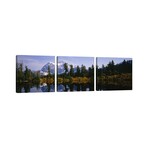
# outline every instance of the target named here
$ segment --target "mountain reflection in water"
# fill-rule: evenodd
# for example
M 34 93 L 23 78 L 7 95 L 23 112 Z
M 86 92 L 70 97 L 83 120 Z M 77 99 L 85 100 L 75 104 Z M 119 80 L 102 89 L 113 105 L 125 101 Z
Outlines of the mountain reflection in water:
M 55 85 L 53 84 L 45 84 L 47 83 L 39 84 L 25 83 L 21 84 L 17 84 L 16 87 L 16 91 L 17 93 L 21 93 L 36 92 L 54 92 L 55 90 Z
M 92 84 L 58 84 L 57 87 L 57 91 L 59 92 L 63 92 L 78 91 L 94 91 L 94 85 Z

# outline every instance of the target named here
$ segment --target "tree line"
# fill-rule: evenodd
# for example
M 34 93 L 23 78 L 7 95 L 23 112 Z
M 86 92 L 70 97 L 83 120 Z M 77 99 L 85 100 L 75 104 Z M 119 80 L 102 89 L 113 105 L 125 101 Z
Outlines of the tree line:
M 102 67 L 96 67 L 97 76 L 96 87 L 97 90 L 131 90 L 132 88 L 132 60 L 126 60 L 128 61 L 122 60 L 124 61 L 118 64 L 115 64 L 113 60 L 106 65 L 107 66 L 102 65 Z
M 25 66 L 25 70 L 23 70 L 23 64 L 21 63 L 17 63 L 16 66 L 16 81 L 20 83 L 23 82 L 39 82 L 40 80 L 40 75 L 38 71 L 36 72 L 32 72 L 31 68 L 30 70 L 27 66 Z
M 65 76 L 76 77 L 94 77 L 94 65 L 93 65 L 87 69 L 85 65 L 82 64 L 81 67 L 79 66 L 76 67 L 76 71 L 74 71 L 74 69 L 73 65 L 70 65 L 70 69 L 69 71 L 68 64 L 69 63 L 64 63 L 64 73 L 63 74 L 59 74 L 59 76 L 63 76 L 67 77 Z
M 51 81 L 49 82 L 53 81 L 52 82 L 54 81 L 54 77 L 50 72 L 50 68 L 48 65 L 48 74 L 46 76 L 42 76 L 40 73 L 40 71 L 33 71 L 26 66 L 25 65 L 25 70 L 23 70 L 23 64 L 21 63 L 16 63 L 16 82 L 21 83 L 25 82 L 34 83 L 46 82 Z
M 108 75 L 106 76 L 111 75 L 115 75 L 128 73 L 132 73 L 132 60 L 129 60 L 125 61 L 124 59 L 124 61 L 120 63 L 115 65 L 114 61 L 113 60 L 106 65 L 107 66 L 102 65 L 102 67 L 98 67 L 98 66 L 96 67 L 97 75 L 98 76 L 105 75 L 103 76 Z
M 44 81 L 44 82 L 48 80 L 49 79 L 54 77 L 50 72 L 50 66 L 48 66 L 48 73 L 46 76 L 42 76 L 40 73 L 40 71 L 33 71 L 26 66 L 25 67 L 24 71 L 23 68 L 23 63 L 16 63 L 16 81 L 19 82 L 37 82 Z M 106 66 L 102 65 L 102 67 L 96 67 L 97 77 L 100 76 L 108 76 L 121 74 L 132 73 L 132 60 L 124 61 L 120 63 L 115 65 L 114 61 L 112 59 Z M 90 67 L 86 68 L 86 66 L 82 64 L 81 66 L 77 66 L 75 69 L 72 64 L 71 66 L 70 64 L 70 68 L 69 70 L 68 63 L 64 63 L 64 73 L 58 75 L 59 78 L 71 78 L 82 77 L 91 78 L 92 82 L 94 79 L 94 65 L 93 65 Z
M 87 83 L 93 83 L 94 81 L 94 65 L 93 65 L 87 69 L 85 65 L 82 64 L 81 66 L 78 66 L 74 68 L 73 65 L 68 65 L 68 63 L 64 63 L 64 73 L 60 74 L 58 74 L 58 83 L 80 83 L 78 84 Z M 70 66 L 70 70 L 69 68 Z

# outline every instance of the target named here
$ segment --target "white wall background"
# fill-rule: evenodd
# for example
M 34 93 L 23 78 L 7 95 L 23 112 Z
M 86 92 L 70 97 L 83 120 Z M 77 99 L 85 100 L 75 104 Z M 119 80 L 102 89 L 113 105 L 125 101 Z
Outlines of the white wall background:
M 99 148 L 148 148 L 148 104 L 147 85 L 148 81 L 147 72 L 147 63 L 148 63 L 146 50 L 148 49 L 148 4 L 146 0 L 106 0 L 100 1 L 96 0 L 57 0 L 51 1 L 27 0 L 23 1 L 17 0 L 0 0 L 0 50 L 1 54 L 0 61 L 0 77 L 1 81 L 0 90 L 0 147 L 3 148 Z M 49 55 L 84 56 L 121 57 L 133 57 L 133 91 L 97 92 L 50 93 L 18 94 L 15 93 L 15 57 L 17 54 L 34 55 Z

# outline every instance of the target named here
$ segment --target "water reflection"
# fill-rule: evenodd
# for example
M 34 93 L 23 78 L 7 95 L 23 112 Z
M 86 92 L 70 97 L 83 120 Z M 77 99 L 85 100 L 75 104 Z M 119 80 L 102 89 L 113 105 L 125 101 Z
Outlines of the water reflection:
M 116 83 L 112 84 L 114 83 L 111 84 L 105 83 L 101 83 L 96 85 L 96 90 L 101 91 L 102 90 L 106 91 L 104 90 L 132 90 L 132 84 L 128 85 L 120 84 Z
M 44 84 L 40 85 L 40 87 L 43 93 L 44 92 L 54 92 L 55 90 L 55 86 L 53 84 L 49 85 L 50 84 L 42 83 Z
M 16 84 L 16 92 L 21 93 L 36 92 L 54 92 L 55 90 L 55 85 L 53 84 L 45 84 L 47 83 L 39 84 L 25 83 L 21 84 Z
M 59 92 L 63 92 L 78 91 L 94 91 L 94 85 L 92 84 L 58 84 L 57 87 L 57 91 Z

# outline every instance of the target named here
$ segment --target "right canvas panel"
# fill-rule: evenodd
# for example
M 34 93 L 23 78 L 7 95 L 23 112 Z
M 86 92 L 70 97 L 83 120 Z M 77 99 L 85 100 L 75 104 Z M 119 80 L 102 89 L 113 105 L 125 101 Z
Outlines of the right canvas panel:
M 96 89 L 97 91 L 114 90 L 132 90 L 132 58 L 121 58 L 101 57 L 97 57 L 96 60 Z

